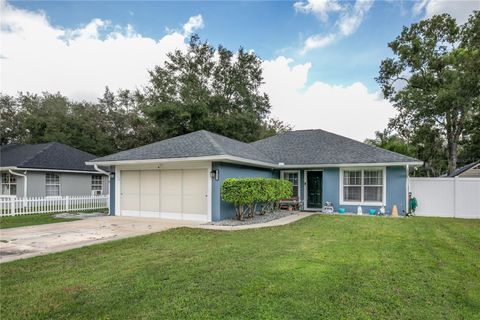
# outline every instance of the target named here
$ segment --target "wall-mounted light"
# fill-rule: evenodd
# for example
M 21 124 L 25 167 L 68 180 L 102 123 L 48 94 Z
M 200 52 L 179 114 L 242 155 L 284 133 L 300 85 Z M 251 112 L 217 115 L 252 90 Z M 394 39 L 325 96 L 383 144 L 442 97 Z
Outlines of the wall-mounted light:
M 217 182 L 219 179 L 219 170 L 217 169 L 218 170 L 214 170 L 210 171 L 210 176 L 211 178 L 216 180 Z

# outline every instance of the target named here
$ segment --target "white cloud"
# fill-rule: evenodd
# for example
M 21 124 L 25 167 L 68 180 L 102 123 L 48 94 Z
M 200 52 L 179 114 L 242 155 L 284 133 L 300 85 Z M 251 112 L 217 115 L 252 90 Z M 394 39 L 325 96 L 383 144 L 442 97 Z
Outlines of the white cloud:
M 51 25 L 44 13 L 19 9 L 3 1 L 0 3 L 2 14 L 0 36 L 1 43 L 0 54 L 1 81 L 0 88 L 2 93 L 15 94 L 19 91 L 39 93 L 43 91 L 60 92 L 72 98 L 93 101 L 100 97 L 107 85 L 113 90 L 121 88 L 133 89 L 148 83 L 148 70 L 164 62 L 167 53 L 173 50 L 186 48 L 186 35 L 174 30 L 158 40 L 143 36 L 137 33 L 132 26 L 117 26 L 106 20 L 94 19 L 85 25 L 75 29 L 66 29 Z M 190 32 L 204 25 L 200 15 L 192 18 L 184 25 L 183 30 Z
M 198 16 L 193 16 L 189 18 L 188 22 L 183 25 L 184 35 L 188 36 L 190 34 L 194 31 L 198 29 L 200 29 L 204 27 L 204 24 L 203 19 L 201 15 L 196 15 Z
M 326 24 L 330 13 L 337 13 L 338 17 L 334 25 L 336 30 L 326 35 L 318 34 L 309 36 L 304 42 L 303 47 L 299 53 L 304 54 L 312 49 L 324 47 L 343 37 L 349 36 L 357 31 L 364 19 L 373 4 L 373 0 L 357 0 L 353 6 L 345 3 L 341 3 L 336 0 L 319 0 L 321 1 L 308 0 L 308 2 L 297 2 L 293 4 L 296 11 L 308 14 L 314 14 L 317 18 Z
M 439 14 L 448 13 L 458 20 L 456 21 L 461 24 L 465 23 L 468 19 L 469 15 L 475 10 L 480 10 L 480 1 L 476 0 L 465 0 L 461 1 L 443 0 L 423 0 L 414 4 L 412 10 L 414 15 L 419 15 L 423 13 L 423 18 L 429 18 L 435 15 Z
M 352 10 L 345 13 L 341 18 L 338 23 L 340 32 L 342 35 L 347 36 L 353 34 L 359 27 L 363 21 L 366 14 L 370 9 L 373 3 L 373 0 L 357 0 Z
M 314 35 L 309 37 L 305 40 L 304 45 L 300 53 L 303 54 L 313 49 L 320 48 L 327 46 L 333 42 L 336 38 L 336 34 L 329 34 L 325 36 L 321 35 Z
M 301 64 L 294 64 L 293 60 L 282 57 L 278 57 L 277 59 L 263 62 L 263 66 L 265 83 L 263 89 L 270 97 L 272 105 L 272 115 L 294 125 L 296 129 L 304 129 L 319 128 L 362 141 L 368 137 L 374 137 L 374 132 L 384 129 L 390 117 L 395 116 L 395 110 L 389 102 L 382 99 L 378 92 L 369 93 L 366 86 L 359 82 L 346 86 L 337 86 L 317 81 L 307 86 L 308 73 L 311 67 L 311 63 Z
M 320 20 L 325 23 L 328 21 L 328 17 L 329 13 L 341 11 L 343 8 L 337 0 L 308 0 L 307 2 L 299 1 L 294 3 L 294 9 L 298 12 L 306 13 L 308 14 L 312 13 Z

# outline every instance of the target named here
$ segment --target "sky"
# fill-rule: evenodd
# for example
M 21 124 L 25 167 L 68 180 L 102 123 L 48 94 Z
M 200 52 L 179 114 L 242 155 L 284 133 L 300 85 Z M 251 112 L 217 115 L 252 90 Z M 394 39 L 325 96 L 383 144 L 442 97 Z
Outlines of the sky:
M 156 65 L 162 65 L 168 52 L 178 49 L 185 50 L 190 34 L 195 33 L 215 46 L 220 44 L 232 50 L 242 47 L 255 52 L 262 60 L 264 83 L 262 90 L 268 94 L 272 105 L 271 116 L 289 123 L 296 129 L 323 129 L 361 141 L 373 137 L 375 131 L 384 129 L 395 111 L 391 104 L 382 98 L 379 86 L 375 81 L 381 61 L 392 54 L 387 45 L 398 36 L 403 27 L 436 14 L 449 13 L 463 24 L 474 10 L 480 10 L 480 1 L 457 1 L 431 0 L 411 1 L 333 0 L 313 1 L 195 1 L 168 2 L 146 1 L 0 1 L 0 91 L 4 94 L 14 95 L 20 92 L 40 93 L 44 91 L 59 92 L 75 100 L 96 101 L 108 86 L 111 90 L 143 88 L 148 82 L 148 71 Z

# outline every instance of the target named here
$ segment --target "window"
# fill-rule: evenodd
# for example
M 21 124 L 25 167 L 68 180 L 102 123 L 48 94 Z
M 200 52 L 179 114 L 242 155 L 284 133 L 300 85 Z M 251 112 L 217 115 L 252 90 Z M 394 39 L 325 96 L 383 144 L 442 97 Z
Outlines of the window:
M 17 188 L 16 181 L 16 176 L 11 174 L 7 172 L 3 172 L 1 175 L 1 179 L 2 195 L 12 195 L 16 196 L 16 186 Z
M 58 174 L 52 173 L 46 173 L 46 196 L 60 196 L 60 179 Z
M 292 195 L 294 197 L 299 197 L 299 172 L 297 171 L 282 171 L 282 175 L 281 178 L 285 180 L 287 180 L 291 182 L 293 186 L 293 190 Z
M 101 195 L 102 193 L 102 185 L 103 187 L 102 180 L 102 175 L 92 175 L 91 184 L 92 195 Z
M 380 203 L 384 202 L 384 169 L 365 169 L 361 170 L 343 170 L 342 187 L 343 194 L 342 197 L 343 202 L 364 203 Z

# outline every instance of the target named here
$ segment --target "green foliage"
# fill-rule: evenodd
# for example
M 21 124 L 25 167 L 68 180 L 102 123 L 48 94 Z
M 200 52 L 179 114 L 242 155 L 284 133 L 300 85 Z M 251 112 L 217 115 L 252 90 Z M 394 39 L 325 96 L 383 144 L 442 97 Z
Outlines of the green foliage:
M 252 217 L 256 210 L 256 206 L 259 204 L 266 208 L 273 210 L 273 204 L 277 202 L 281 199 L 292 197 L 292 185 L 289 181 L 270 178 L 229 178 L 224 181 L 221 187 L 221 195 L 223 200 L 234 205 L 235 207 L 237 219 L 242 220 L 247 213 Z
M 150 83 L 141 91 L 120 90 L 116 93 L 111 92 L 107 87 L 102 97 L 95 103 L 73 101 L 58 93 L 54 94 L 44 93 L 40 95 L 20 93 L 17 97 L 0 94 L 0 136 L 2 145 L 12 143 L 34 143 L 58 141 L 90 153 L 100 156 L 140 146 L 160 140 L 203 129 L 248 142 L 274 135 L 279 132 L 291 130 L 290 126 L 277 119 L 269 118 L 270 106 L 268 96 L 259 90 L 263 80 L 262 76 L 261 61 L 256 55 L 241 48 L 235 54 L 221 46 L 215 49 L 206 43 L 200 43 L 198 36 L 192 36 L 187 53 L 177 51 L 168 55 L 168 59 L 163 66 L 157 66 L 150 73 Z
M 186 52 L 178 50 L 168 54 L 168 60 L 161 66 L 156 66 L 150 73 L 150 85 L 145 89 L 142 107 L 148 116 L 154 120 L 163 134 L 170 137 L 204 129 L 242 141 L 249 142 L 257 140 L 261 137 L 271 136 L 282 130 L 290 130 L 289 126 L 278 120 L 268 120 L 271 107 L 268 96 L 260 90 L 263 80 L 262 74 L 261 61 L 256 54 L 241 48 L 235 53 L 222 46 L 215 48 L 206 42 L 201 42 L 198 35 L 191 36 L 189 47 Z
M 478 127 L 472 129 L 473 115 L 478 114 L 480 107 L 480 45 L 478 33 L 480 29 L 480 12 L 475 11 L 464 25 L 458 26 L 454 18 L 447 14 L 439 15 L 404 28 L 399 36 L 389 44 L 395 56 L 382 61 L 378 78 L 376 79 L 381 86 L 384 96 L 391 101 L 399 113 L 390 123 L 390 127 L 409 140 L 414 136 L 424 141 L 433 135 L 439 135 L 441 142 L 435 149 L 445 147 L 448 160 L 448 171 L 452 172 L 457 166 L 459 144 L 463 136 L 471 135 L 473 130 L 478 131 Z

